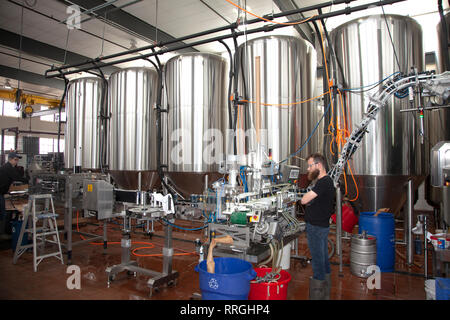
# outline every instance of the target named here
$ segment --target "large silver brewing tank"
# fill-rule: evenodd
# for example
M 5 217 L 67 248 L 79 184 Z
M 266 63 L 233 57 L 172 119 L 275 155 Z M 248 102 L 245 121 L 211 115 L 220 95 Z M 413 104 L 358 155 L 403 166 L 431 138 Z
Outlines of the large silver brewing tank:
M 218 55 L 206 53 L 191 53 L 176 56 L 167 61 L 164 69 L 168 111 L 167 118 L 166 140 L 167 152 L 164 156 L 168 166 L 168 175 L 175 184 L 180 192 L 186 196 L 190 194 L 202 193 L 204 189 L 204 176 L 208 174 L 210 183 L 220 178 L 218 171 L 218 164 L 225 149 L 226 140 L 225 135 L 228 124 L 227 104 L 226 99 L 228 70 L 226 61 Z
M 81 167 L 83 169 L 101 169 L 102 156 L 105 157 L 105 152 L 106 140 L 105 142 L 106 131 L 102 129 L 102 121 L 100 116 L 104 107 L 104 103 L 106 96 L 106 86 L 102 79 L 98 78 L 91 77 L 87 78 L 82 78 L 70 81 L 68 88 L 65 107 L 66 113 L 65 138 L 65 168 Z
M 441 141 L 450 141 L 450 130 L 448 126 L 450 122 L 450 108 L 442 108 L 430 111 L 426 111 L 424 115 L 426 126 L 426 132 L 428 135 L 427 153 L 432 153 L 432 148 Z M 450 68 L 445 61 L 444 56 L 444 50 L 450 51 L 441 40 L 442 33 L 443 33 L 440 18 L 436 25 L 438 40 L 438 48 L 437 52 L 438 60 L 438 72 L 441 73 L 450 70 Z M 428 177 L 426 181 L 425 196 L 428 203 L 436 208 L 440 208 L 441 190 L 436 188 L 430 180 L 432 173 L 430 173 L 430 177 Z M 445 14 L 445 19 L 447 26 L 448 36 L 448 40 L 450 44 L 450 13 Z M 432 159 L 430 159 L 430 166 L 433 167 Z
M 443 31 L 441 21 L 439 17 L 436 28 L 437 29 L 438 41 L 438 46 L 437 50 L 438 58 L 438 72 L 441 73 L 450 70 L 450 66 L 447 63 L 444 58 L 444 53 L 446 49 L 449 54 L 450 54 L 450 49 L 445 47 L 445 43 L 441 38 L 443 35 Z M 447 25 L 447 40 L 449 44 L 450 42 L 450 12 L 448 12 L 444 17 L 446 25 Z M 445 35 L 444 38 L 445 40 Z
M 409 108 L 408 99 L 399 99 L 392 97 L 388 104 L 379 112 L 376 120 L 371 123 L 361 145 L 354 155 L 351 163 L 353 172 L 356 176 L 359 192 L 359 202 L 363 211 L 376 211 L 380 208 L 387 207 L 397 214 L 406 200 L 404 184 L 411 177 L 414 181 L 414 187 L 417 188 L 427 171 L 424 152 L 424 145 L 420 144 L 419 131 L 419 116 L 414 113 L 401 113 L 400 110 Z M 353 20 L 338 27 L 331 32 L 331 41 L 337 56 L 342 65 L 347 87 L 358 88 L 375 83 L 399 70 L 393 47 L 399 60 L 400 72 L 409 73 L 411 67 L 417 68 L 419 72 L 423 70 L 424 62 L 421 26 L 412 18 L 396 15 L 386 15 L 386 21 L 382 15 L 374 15 Z M 367 92 L 360 94 L 349 94 L 350 123 L 354 126 L 360 122 L 369 102 Z M 356 194 L 352 180 L 348 179 L 350 199 Z M 339 68 L 336 72 L 339 84 L 343 83 Z M 341 117 L 341 108 L 336 108 L 335 117 Z M 387 26 L 388 24 L 392 39 L 392 43 Z
M 156 102 L 158 74 L 154 69 L 134 67 L 121 70 L 112 74 L 109 79 L 109 127 L 110 137 L 108 153 L 109 167 L 111 175 L 120 188 L 136 190 L 141 186 L 141 190 L 148 190 L 154 187 L 159 180 L 157 172 L 156 113 L 154 107 Z M 141 175 L 141 184 L 139 187 L 139 171 Z
M 429 128 L 427 131 L 429 140 L 430 140 L 429 146 L 429 150 L 440 141 L 450 141 L 450 130 L 448 127 L 448 123 L 450 123 L 450 108 L 442 108 L 430 112 L 426 112 L 425 115 L 429 122 Z M 445 63 L 444 54 L 444 50 L 447 50 L 450 55 L 450 50 L 448 47 L 444 49 L 444 42 L 440 40 L 443 32 L 442 27 L 440 20 L 437 26 L 438 46 L 438 72 L 442 73 L 450 70 L 450 66 Z M 450 44 L 450 11 L 445 16 L 445 20 L 447 27 L 447 40 Z
M 256 98 L 255 75 L 255 58 L 260 56 L 261 102 L 268 104 L 275 104 L 275 106 L 268 106 L 262 105 L 260 111 L 260 130 L 261 143 L 266 154 L 271 150 L 273 160 L 278 162 L 285 159 L 294 152 L 305 142 L 323 113 L 323 107 L 314 102 L 292 105 L 288 104 L 305 100 L 313 97 L 316 78 L 316 52 L 312 45 L 306 41 L 292 36 L 266 36 L 250 40 L 239 46 L 239 54 L 242 60 L 242 68 L 243 72 L 239 74 L 239 93 L 251 102 L 246 107 L 240 107 L 237 128 L 245 131 L 245 141 L 242 133 L 238 138 L 238 154 L 246 154 L 256 151 L 257 140 L 255 135 L 256 125 Z M 322 148 L 323 128 L 321 125 L 300 153 L 290 159 L 288 163 L 301 166 L 302 172 L 306 172 L 306 161 L 301 161 L 300 157 L 304 159 L 313 152 L 319 152 Z

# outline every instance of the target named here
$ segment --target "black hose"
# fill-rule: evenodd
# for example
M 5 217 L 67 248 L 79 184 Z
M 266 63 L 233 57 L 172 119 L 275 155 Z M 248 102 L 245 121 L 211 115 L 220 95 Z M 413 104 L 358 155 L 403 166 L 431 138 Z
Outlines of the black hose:
M 230 59 L 229 81 L 228 85 L 227 104 L 228 108 L 229 128 L 232 129 L 233 127 L 232 109 L 231 102 L 230 98 L 231 96 L 232 85 L 234 72 L 233 71 L 233 57 L 231 51 L 229 47 L 223 40 L 219 40 L 220 43 L 224 45 L 228 52 Z
M 234 119 L 232 125 L 234 136 L 234 154 L 237 155 L 237 146 L 236 131 L 237 125 L 238 103 L 239 99 L 238 90 L 238 80 L 239 72 L 240 58 L 237 41 L 237 37 L 233 28 L 233 41 L 235 49 L 234 60 L 234 75 L 233 73 L 234 81 L 234 95 L 233 99 L 234 113 Z
M 163 84 L 162 65 L 157 55 L 154 56 L 157 62 L 157 66 L 152 60 L 147 60 L 152 63 L 155 67 L 158 74 L 158 83 L 156 104 L 156 108 L 157 116 L 156 120 L 157 132 L 157 172 L 160 179 L 161 183 L 172 196 L 172 197 L 176 197 L 173 193 L 171 188 L 167 185 L 164 179 L 164 172 L 162 168 L 163 166 L 161 162 L 161 158 L 162 136 L 161 113 L 162 112 L 161 107 L 162 96 Z M 151 50 L 154 51 L 154 49 Z
M 323 58 L 322 76 L 323 84 L 323 91 L 324 93 L 330 90 L 328 80 L 326 77 L 326 73 L 325 72 L 326 68 L 325 63 L 325 59 Z M 327 114 L 324 120 L 325 120 L 324 131 L 324 136 L 327 137 L 327 127 L 331 120 L 331 113 Z M 317 35 L 320 37 L 320 31 L 316 22 L 317 21 L 312 21 L 312 23 Z M 323 146 L 323 152 L 322 152 L 326 157 L 327 159 L 330 157 L 326 156 L 328 152 L 328 143 L 324 143 Z M 326 106 L 330 103 L 328 95 L 324 95 L 324 105 Z M 325 53 L 324 48 L 321 44 L 320 46 L 322 53 L 322 57 L 325 57 Z M 324 140 L 327 141 L 327 139 Z
M 56 163 L 56 170 L 60 170 L 61 166 L 60 155 L 60 145 L 61 125 L 61 113 L 62 105 L 65 99 L 65 97 L 67 93 L 69 82 L 64 76 L 65 85 L 63 94 L 58 107 L 59 111 L 58 128 L 57 143 L 57 147 L 58 153 Z
M 96 66 L 100 73 L 100 75 L 102 79 L 105 86 L 104 90 L 102 90 L 101 103 L 100 116 L 101 124 L 105 128 L 106 124 L 105 120 L 109 118 L 104 114 L 104 113 L 106 106 L 107 108 L 108 103 L 107 98 L 108 98 L 107 94 L 109 85 L 107 80 L 103 72 L 100 67 L 99 68 L 95 62 L 92 63 Z M 100 139 L 100 155 L 101 153 L 100 160 L 100 168 L 102 173 L 104 173 L 104 166 L 105 153 L 106 153 L 104 148 L 105 142 L 105 137 L 104 133 L 107 130 L 103 129 Z
M 161 115 L 161 105 L 163 85 L 162 84 L 162 77 L 161 64 L 157 56 L 156 56 L 158 67 L 152 61 L 148 60 L 155 65 L 156 70 L 158 74 L 158 85 L 157 90 L 156 109 L 156 113 L 157 141 L 157 172 L 161 181 L 161 184 L 165 185 L 164 178 L 164 173 L 162 169 L 161 158 L 161 148 L 162 138 Z M 153 106 L 149 106 L 150 109 Z
M 342 81 L 344 87 L 348 87 L 345 77 L 342 65 L 336 54 L 334 49 L 333 44 L 329 36 L 329 34 L 326 27 L 324 19 L 320 20 L 324 30 L 325 36 L 327 40 L 328 46 L 334 58 L 333 63 L 336 62 L 340 72 L 341 73 Z M 319 14 L 322 15 L 322 10 L 318 9 Z M 332 70 L 336 70 L 336 66 L 334 65 Z

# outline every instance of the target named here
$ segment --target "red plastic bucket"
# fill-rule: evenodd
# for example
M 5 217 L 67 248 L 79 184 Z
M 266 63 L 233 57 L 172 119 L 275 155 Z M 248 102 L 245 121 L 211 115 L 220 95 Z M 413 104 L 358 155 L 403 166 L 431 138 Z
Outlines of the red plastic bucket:
M 342 229 L 348 233 L 352 233 L 353 232 L 353 228 L 356 224 L 358 221 L 358 216 L 356 216 L 353 209 L 351 206 L 352 205 L 344 204 L 342 206 Z M 331 216 L 334 223 L 336 223 L 336 214 L 334 214 Z
M 248 298 L 250 300 L 286 300 L 288 284 L 291 280 L 291 276 L 286 270 L 280 270 L 280 278 L 275 282 L 270 282 L 258 283 L 251 281 L 250 286 L 250 290 Z M 255 268 L 256 274 L 257 272 L 257 277 L 262 277 L 271 272 L 273 268 Z

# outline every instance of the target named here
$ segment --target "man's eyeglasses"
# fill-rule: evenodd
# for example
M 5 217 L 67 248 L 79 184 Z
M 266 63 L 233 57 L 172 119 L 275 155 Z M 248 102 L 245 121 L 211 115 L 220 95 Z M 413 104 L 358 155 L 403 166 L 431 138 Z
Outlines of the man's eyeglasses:
M 315 163 L 309 164 L 307 167 L 308 169 L 312 167 L 314 165 L 318 164 L 316 161 Z

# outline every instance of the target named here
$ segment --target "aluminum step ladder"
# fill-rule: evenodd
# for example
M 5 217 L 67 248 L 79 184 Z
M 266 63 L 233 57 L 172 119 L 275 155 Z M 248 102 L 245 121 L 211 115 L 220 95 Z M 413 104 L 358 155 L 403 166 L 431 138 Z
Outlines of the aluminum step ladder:
M 53 200 L 51 194 L 39 194 L 37 195 L 30 195 L 27 206 L 25 207 L 24 214 L 24 218 L 18 240 L 12 263 L 16 264 L 18 258 L 30 248 L 33 248 L 33 262 L 34 272 L 37 272 L 37 267 L 42 260 L 51 257 L 55 257 L 60 260 L 63 265 L 64 263 L 56 219 L 58 215 L 55 213 Z M 57 251 L 45 254 L 42 254 L 45 248 L 46 242 L 56 244 L 59 251 Z M 28 237 L 28 233 L 32 233 L 33 242 L 30 244 L 22 245 L 22 241 L 24 236 Z M 44 202 L 44 206 L 42 211 L 37 211 L 37 202 Z M 31 228 L 27 227 L 31 225 L 33 226 Z M 50 204 L 52 208 L 48 208 Z M 46 238 L 51 237 L 52 239 Z

